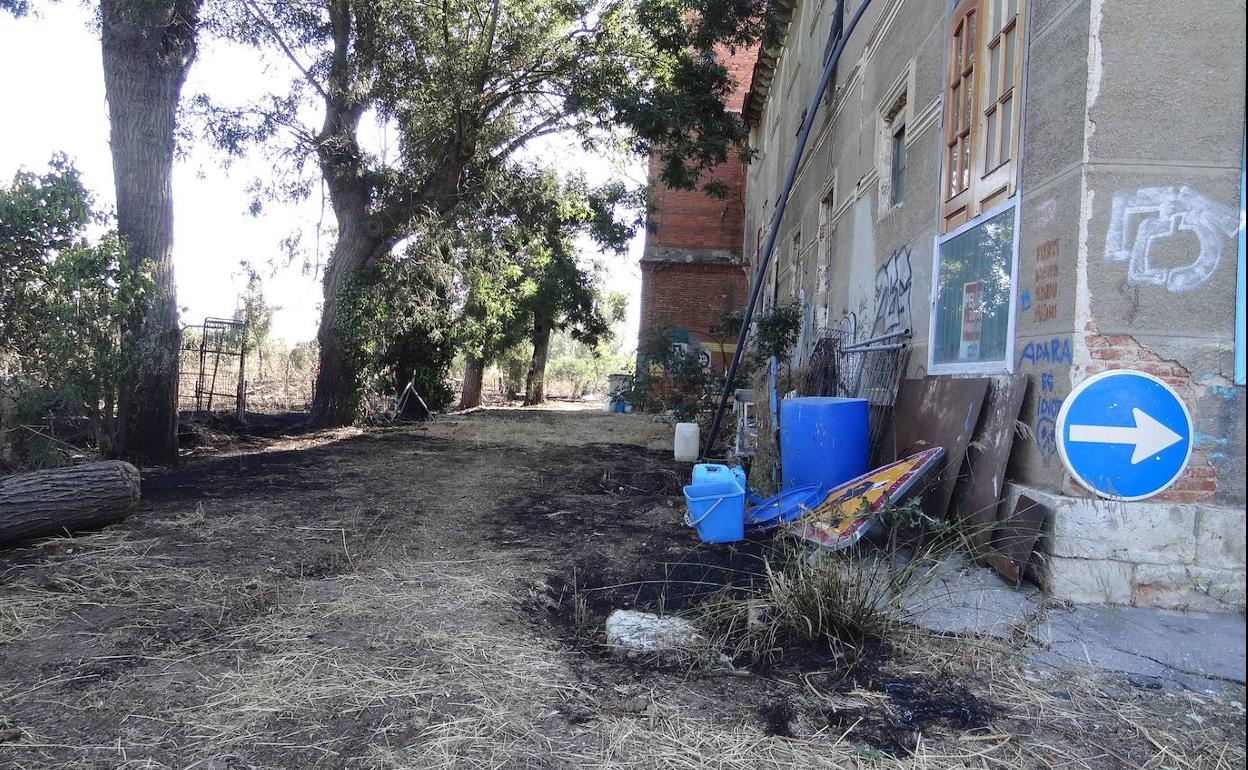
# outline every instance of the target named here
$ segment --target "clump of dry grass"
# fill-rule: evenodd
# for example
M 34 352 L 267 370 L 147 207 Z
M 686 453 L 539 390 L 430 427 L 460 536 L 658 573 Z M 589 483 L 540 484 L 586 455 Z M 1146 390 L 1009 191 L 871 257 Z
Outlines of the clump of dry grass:
M 917 551 L 903 554 L 892 539 L 884 549 L 866 548 L 835 552 L 813 547 L 795 538 L 782 536 L 764 556 L 760 570 L 748 587 L 729 587 L 714 594 L 701 608 L 699 620 L 728 656 L 751 663 L 770 663 L 783 656 L 786 647 L 796 644 L 813 645 L 851 659 L 868 644 L 885 643 L 896 634 L 913 609 L 913 597 L 934 578 L 939 560 L 957 546 L 958 539 L 945 537 L 932 540 Z
M 53 568 L 48 571 L 55 576 L 39 584 L 29 578 L 5 581 L 0 590 L 0 644 L 6 644 L 54 624 L 70 608 L 85 606 L 113 607 L 148 606 L 160 596 L 182 605 L 203 594 L 204 587 L 224 581 L 206 568 L 178 566 L 168 557 L 156 553 L 157 539 L 135 539 L 123 528 L 109 528 L 94 533 L 45 539 L 25 549 L 45 553 Z
M 1120 673 L 1077 667 L 1059 669 L 1030 663 L 1027 654 L 1014 644 L 1000 640 L 938 637 L 914 631 L 899 638 L 899 659 L 909 665 L 974 683 L 978 695 L 998 705 L 1001 714 L 996 731 L 1011 736 L 1010 749 L 1018 767 L 1066 767 L 1090 770 L 1105 768 L 1178 768 L 1186 770 L 1230 770 L 1245 767 L 1243 688 L 1229 688 L 1236 691 L 1219 698 L 1180 690 L 1160 691 L 1137 688 Z

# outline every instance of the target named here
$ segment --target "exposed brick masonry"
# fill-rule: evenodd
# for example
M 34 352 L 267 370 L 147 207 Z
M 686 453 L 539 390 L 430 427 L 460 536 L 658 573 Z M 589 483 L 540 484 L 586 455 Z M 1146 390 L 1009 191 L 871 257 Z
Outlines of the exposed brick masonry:
M 1089 376 L 1109 370 L 1133 369 L 1153 375 L 1172 387 L 1189 404 L 1199 395 L 1189 371 L 1176 362 L 1163 359 L 1141 344 L 1132 335 L 1101 335 L 1094 323 L 1089 322 L 1085 339 L 1091 360 L 1085 374 Z M 1151 500 L 1155 502 L 1196 503 L 1213 501 L 1217 486 L 1216 473 L 1205 451 L 1194 448 L 1189 464 L 1184 474 L 1168 489 Z

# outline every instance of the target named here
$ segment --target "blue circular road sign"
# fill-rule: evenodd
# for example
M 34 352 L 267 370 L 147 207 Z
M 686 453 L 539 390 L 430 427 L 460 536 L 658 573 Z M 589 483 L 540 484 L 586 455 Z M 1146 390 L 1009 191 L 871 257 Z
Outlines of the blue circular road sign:
M 1115 370 L 1094 375 L 1080 383 L 1063 402 L 1056 420 L 1057 449 L 1065 467 L 1080 484 L 1104 498 L 1124 501 L 1139 500 L 1158 494 L 1176 481 L 1186 468 L 1192 451 L 1193 429 L 1189 410 L 1172 388 L 1154 376 L 1134 370 Z

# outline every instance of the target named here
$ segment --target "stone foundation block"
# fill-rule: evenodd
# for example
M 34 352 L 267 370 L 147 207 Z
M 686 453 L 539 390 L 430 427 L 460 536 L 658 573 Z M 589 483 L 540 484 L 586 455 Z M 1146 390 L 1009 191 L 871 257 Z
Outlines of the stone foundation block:
M 1245 510 L 1207 506 L 1201 509 L 1198 523 L 1196 545 L 1196 561 L 1197 566 L 1219 569 L 1233 569 L 1244 570 L 1246 566 Z
M 1064 497 L 1054 497 L 1056 503 L 1051 544 L 1052 553 L 1059 557 L 1173 565 L 1193 564 L 1196 559 L 1196 535 L 1199 506 L 1165 504 L 1125 503 L 1097 499 Z
M 1134 566 L 1124 562 L 1102 559 L 1067 558 L 1054 555 L 1047 558 L 1047 591 L 1055 598 L 1081 604 L 1127 604 L 1132 602 Z
M 1186 566 L 1139 565 L 1136 569 L 1132 603 L 1140 606 L 1179 610 L 1214 612 L 1242 611 L 1245 606 L 1245 571 Z

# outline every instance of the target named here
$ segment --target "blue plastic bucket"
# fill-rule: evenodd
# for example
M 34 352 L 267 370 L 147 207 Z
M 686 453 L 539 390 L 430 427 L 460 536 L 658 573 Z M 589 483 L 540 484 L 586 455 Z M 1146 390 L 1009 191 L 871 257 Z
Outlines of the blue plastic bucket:
M 867 400 L 825 397 L 802 397 L 782 400 L 780 408 L 780 443 L 783 489 L 809 485 L 819 485 L 825 490 L 861 475 L 868 470 L 868 443 Z
M 696 529 L 702 542 L 714 543 L 736 542 L 744 539 L 744 513 L 745 491 L 734 480 L 693 483 L 683 488 L 687 504 L 686 524 Z

